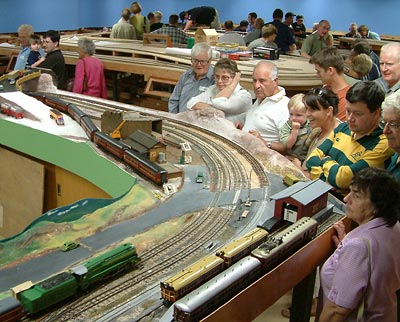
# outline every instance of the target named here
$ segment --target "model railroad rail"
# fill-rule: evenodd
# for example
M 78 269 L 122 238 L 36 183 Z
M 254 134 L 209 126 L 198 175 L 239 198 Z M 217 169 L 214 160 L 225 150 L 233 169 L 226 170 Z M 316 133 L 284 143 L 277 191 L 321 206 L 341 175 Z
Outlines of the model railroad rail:
M 221 145 L 220 142 L 217 143 L 208 136 L 201 132 L 192 129 L 192 133 L 189 133 L 183 125 L 174 124 L 174 126 L 166 126 L 165 130 L 171 134 L 190 142 L 196 150 L 197 148 L 202 156 L 208 156 L 215 168 L 212 172 L 213 176 L 214 191 L 238 190 L 248 187 L 246 170 L 239 160 L 227 149 L 221 149 Z
M 228 159 L 222 161 L 218 169 L 224 171 L 229 171 L 226 160 L 234 158 L 235 160 L 234 164 L 240 163 L 234 154 L 238 154 L 248 162 L 254 176 L 258 178 L 260 187 L 268 186 L 268 180 L 265 174 L 263 166 L 257 159 L 241 146 L 217 134 L 205 129 L 193 126 L 193 125 L 169 117 L 165 113 L 162 115 L 156 114 L 157 117 L 162 118 L 168 121 L 164 123 L 164 129 L 172 133 L 176 129 L 182 129 L 179 134 L 181 138 L 186 137 L 188 141 L 195 141 L 202 142 L 197 138 L 189 133 L 186 128 L 191 128 L 194 132 L 196 129 L 196 136 L 202 136 L 208 144 L 201 143 L 204 148 L 208 145 L 212 144 L 216 139 L 236 151 L 235 153 L 225 153 Z M 118 109 L 124 111 L 132 111 L 136 109 L 129 105 L 105 101 L 92 98 L 87 98 L 77 97 L 72 94 L 67 93 L 63 94 L 60 93 L 54 94 L 52 92 L 51 96 L 73 103 L 85 112 L 90 118 L 99 120 L 103 112 L 107 110 L 114 110 Z M 248 188 L 248 178 L 249 174 L 247 171 L 246 175 L 242 174 L 236 178 L 236 182 L 232 182 L 227 190 L 239 188 L 244 186 Z M 150 109 L 136 108 L 144 115 L 155 116 Z M 220 181 L 214 181 L 221 185 L 220 188 L 213 187 L 217 191 L 223 191 L 225 188 Z M 217 169 L 209 164 L 211 174 L 216 173 Z M 217 158 L 221 153 L 221 149 L 219 145 L 218 149 Z M 201 154 L 208 159 L 206 152 Z M 43 92 L 38 94 L 49 95 Z M 233 175 L 229 173 L 229 178 Z M 241 172 L 245 171 L 244 168 Z
M 140 294 L 149 284 L 160 280 L 167 270 L 174 266 L 178 267 L 193 259 L 200 250 L 204 250 L 205 245 L 212 240 L 216 240 L 234 214 L 234 206 L 222 209 L 216 207 L 219 196 L 218 192 L 208 208 L 188 227 L 181 233 L 140 255 L 142 261 L 143 269 L 128 274 L 102 288 L 95 291 L 85 297 L 65 306 L 58 311 L 47 316 L 43 321 L 58 321 L 77 320 L 77 316 L 82 316 L 86 321 L 89 316 L 99 315 L 102 307 L 106 310 Z M 211 137 L 212 133 L 196 128 L 196 135 L 189 134 L 189 139 L 202 150 L 204 145 L 209 149 L 204 153 L 208 155 L 206 162 L 210 161 L 209 166 L 218 178 L 217 182 L 223 183 L 215 191 L 223 191 L 227 189 L 248 188 L 248 174 L 245 167 L 234 155 L 238 152 L 224 151 L 221 159 L 222 150 L 232 150 L 232 145 L 227 149 L 221 149 L 221 146 L 209 148 L 209 141 L 215 142 Z M 105 109 L 118 109 L 130 111 L 135 110 L 126 104 L 113 104 L 90 98 L 86 100 L 81 98 L 77 101 L 72 100 L 69 95 L 49 95 L 74 103 L 92 118 L 92 110 L 97 119 Z M 166 122 L 165 128 L 169 129 L 173 127 L 181 131 L 185 128 L 187 133 L 188 124 L 162 116 L 170 121 Z M 154 115 L 150 111 L 138 108 L 142 114 Z M 232 179 L 232 171 L 237 178 Z M 265 177 L 263 170 L 259 174 Z M 230 172 L 228 167 L 234 167 Z M 214 134 L 215 137 L 220 138 L 220 136 Z M 257 163 L 251 167 L 257 167 Z M 178 247 L 179 253 L 175 252 Z M 202 139 L 208 143 L 201 142 Z M 248 161 L 250 157 L 244 158 Z
M 264 187 L 269 185 L 268 179 L 265 173 L 263 165 L 251 154 L 245 149 L 241 146 L 224 137 L 220 136 L 219 135 L 219 140 L 236 150 L 243 157 L 248 161 L 252 168 L 256 177 L 258 178 L 260 187 Z M 214 133 L 209 130 L 202 129 L 203 131 L 215 136 L 215 133 Z
M 191 257 L 199 250 L 203 248 L 208 241 L 216 238 L 221 231 L 221 227 L 227 224 L 234 212 L 233 209 L 229 209 L 207 208 L 197 219 L 193 224 L 188 227 L 181 233 L 164 242 L 160 245 L 140 254 L 142 269 L 125 275 L 115 282 L 100 289 L 95 291 L 86 297 L 66 305 L 58 311 L 47 316 L 43 321 L 68 321 L 72 320 L 76 321 L 80 315 L 84 319 L 90 318 L 87 316 L 102 307 L 114 307 L 123 301 L 136 296 L 140 296 L 140 292 L 144 290 L 152 280 L 155 282 L 159 280 L 166 270 Z M 180 252 L 175 252 L 178 247 Z M 217 202 L 217 197 L 213 202 Z
M 178 80 L 180 75 L 190 67 L 190 57 L 182 55 L 174 55 L 168 54 L 166 49 L 153 46 L 146 46 L 138 41 L 122 41 L 118 39 L 105 39 L 101 37 L 92 37 L 94 41 L 101 40 L 96 44 L 96 48 L 99 52 L 98 58 L 103 62 L 105 69 L 124 72 L 130 72 L 147 76 L 159 75 L 164 78 L 172 80 Z M 280 82 L 286 89 L 299 88 L 310 88 L 320 85 L 320 81 L 316 76 L 313 67 L 306 61 L 300 57 L 282 55 L 279 60 L 273 61 L 280 69 Z M 78 59 L 77 50 L 77 39 L 62 39 L 60 47 L 68 64 L 75 64 Z M 248 61 L 238 61 L 238 66 L 242 74 L 242 84 L 245 88 L 252 89 L 252 80 L 251 75 L 255 65 L 259 60 L 255 59 Z

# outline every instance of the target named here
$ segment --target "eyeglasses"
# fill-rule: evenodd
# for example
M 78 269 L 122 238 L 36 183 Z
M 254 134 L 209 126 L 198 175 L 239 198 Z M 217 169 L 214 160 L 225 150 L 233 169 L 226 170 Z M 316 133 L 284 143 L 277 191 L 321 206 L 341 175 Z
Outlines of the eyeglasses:
M 220 80 L 224 83 L 228 82 L 232 77 L 232 76 L 223 75 L 221 76 L 217 75 L 213 75 L 214 78 L 217 83 Z
M 200 60 L 193 58 L 192 57 L 191 61 L 193 65 L 201 64 L 199 65 L 203 66 L 207 65 L 210 61 L 211 60 Z
M 392 121 L 393 122 L 388 122 L 382 119 L 379 122 L 379 127 L 383 130 L 387 125 L 390 129 L 395 130 L 400 128 L 400 124 L 397 123 Z
M 394 63 L 380 62 L 380 66 L 382 69 L 386 67 L 387 68 L 391 68 L 396 64 Z

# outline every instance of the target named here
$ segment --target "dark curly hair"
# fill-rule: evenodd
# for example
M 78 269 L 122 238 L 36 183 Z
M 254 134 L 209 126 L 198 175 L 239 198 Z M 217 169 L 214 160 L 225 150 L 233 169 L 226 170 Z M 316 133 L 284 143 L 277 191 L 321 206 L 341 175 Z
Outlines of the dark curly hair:
M 394 177 L 385 170 L 374 167 L 369 167 L 361 170 L 354 175 L 350 185 L 358 190 L 369 194 L 370 200 L 374 207 L 374 217 L 382 217 L 386 222 L 389 227 L 397 223 L 400 218 L 399 216 L 400 206 L 400 185 Z

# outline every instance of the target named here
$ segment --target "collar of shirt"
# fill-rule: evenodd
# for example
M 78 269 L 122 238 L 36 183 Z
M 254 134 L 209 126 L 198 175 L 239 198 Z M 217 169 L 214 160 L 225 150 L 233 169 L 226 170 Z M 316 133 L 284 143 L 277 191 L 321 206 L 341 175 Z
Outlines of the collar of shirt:
M 397 82 L 397 83 L 388 90 L 388 93 L 393 93 L 400 89 L 400 81 Z
M 367 136 L 377 137 L 383 134 L 383 130 L 378 126 L 371 131 L 361 136 L 358 136 L 356 132 L 355 134 L 352 130 L 351 132 L 351 136 L 355 141 L 359 140 L 364 137 Z
M 260 105 L 268 101 L 270 101 L 279 102 L 286 94 L 285 89 L 282 87 L 278 86 L 279 92 L 273 96 L 267 97 L 262 101 Z
M 213 66 L 210 66 L 210 67 L 206 75 L 200 79 L 202 79 L 207 78 L 211 80 L 215 79 L 213 77 L 214 71 Z M 191 68 L 190 73 L 190 77 L 194 79 L 195 79 L 195 73 L 193 69 L 194 68 Z

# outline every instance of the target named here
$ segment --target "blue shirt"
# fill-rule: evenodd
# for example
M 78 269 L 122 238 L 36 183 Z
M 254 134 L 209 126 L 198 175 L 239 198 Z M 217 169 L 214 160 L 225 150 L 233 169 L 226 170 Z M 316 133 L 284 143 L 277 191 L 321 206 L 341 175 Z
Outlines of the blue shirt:
M 208 87 L 214 84 L 214 80 L 213 76 L 214 72 L 214 67 L 211 65 L 206 76 L 199 80 L 195 80 L 195 74 L 192 68 L 188 70 L 182 75 L 174 89 L 169 99 L 168 106 L 169 112 L 174 113 L 178 113 L 183 112 L 187 110 L 187 104 L 190 98 L 194 97 L 205 91 Z
M 29 55 L 31 51 L 30 46 L 26 46 L 28 47 L 21 47 L 21 49 L 17 57 L 17 60 L 14 67 L 14 70 L 24 70 L 27 63 Z M 40 48 L 39 51 L 41 57 L 45 57 L 44 49 Z

